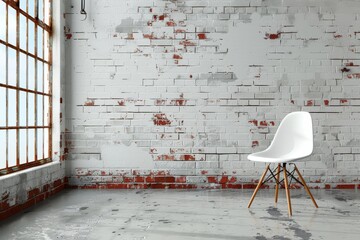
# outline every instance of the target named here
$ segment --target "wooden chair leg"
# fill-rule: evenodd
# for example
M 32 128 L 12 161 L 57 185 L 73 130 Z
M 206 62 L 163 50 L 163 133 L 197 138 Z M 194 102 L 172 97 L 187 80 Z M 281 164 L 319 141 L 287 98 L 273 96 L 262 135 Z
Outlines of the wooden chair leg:
M 288 210 L 289 216 L 292 216 L 292 211 L 291 202 L 289 189 L 287 175 L 286 168 L 286 164 L 283 165 L 284 178 L 285 184 L 286 194 L 288 206 Z
M 277 203 L 278 199 L 279 182 L 280 176 L 280 170 L 281 166 L 279 163 L 278 165 L 276 178 L 276 182 L 275 195 L 275 203 Z
M 248 204 L 248 207 L 249 209 L 257 193 L 261 186 L 264 179 L 269 168 L 269 164 L 270 165 L 269 163 L 266 167 L 266 168 L 261 177 L 256 188 L 255 189 L 253 194 Z
M 300 179 L 303 184 L 306 191 L 310 197 L 312 201 L 316 208 L 318 208 L 318 206 L 315 200 L 308 187 L 304 179 L 300 173 L 300 172 L 296 166 L 297 165 L 293 165 L 295 166 L 295 169 Z

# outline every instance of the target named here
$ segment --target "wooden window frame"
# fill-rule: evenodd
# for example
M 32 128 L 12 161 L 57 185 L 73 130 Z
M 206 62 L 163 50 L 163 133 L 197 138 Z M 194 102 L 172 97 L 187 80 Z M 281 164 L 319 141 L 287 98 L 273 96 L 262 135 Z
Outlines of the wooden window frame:
M 0 169 L 0 176 L 47 163 L 52 161 L 52 49 L 51 45 L 52 39 L 52 0 L 31 0 L 34 5 L 34 17 L 29 12 L 29 6 L 30 0 L 1 0 L 5 5 L 5 9 L 6 13 L 5 20 L 6 21 L 5 40 L 0 39 L 0 46 L 5 46 L 6 83 L 0 83 L 0 88 L 5 89 L 6 107 L 0 114 L 6 114 L 6 122 L 5 126 L 0 126 L 0 131 L 5 131 L 6 150 L 5 159 L 0 159 L 0 161 L 6 161 L 5 168 Z M 16 86 L 9 84 L 8 74 L 9 70 L 8 65 L 8 49 L 12 49 L 16 51 Z M 9 89 L 16 90 L 16 126 L 9 126 L 8 106 L 9 104 Z M 9 166 L 9 130 L 16 130 L 16 165 Z M 9 16 L 9 7 L 16 11 L 16 45 L 9 43 Z M 20 92 L 26 93 L 26 122 L 25 126 L 20 126 L 19 108 L 20 102 Z M 20 163 L 20 129 L 26 129 L 26 163 Z M 20 53 L 24 54 L 26 58 L 26 87 L 20 87 Z M 26 23 L 26 45 L 25 49 L 20 47 L 20 16 L 25 17 Z M 29 117 L 29 100 L 28 95 L 30 92 L 34 97 L 33 108 L 34 126 L 29 126 L 28 115 Z M 29 129 L 34 129 L 34 133 L 33 145 L 34 161 L 29 161 Z M 34 25 L 34 45 L 33 54 L 29 50 L 29 24 L 30 20 Z M 32 58 L 34 63 L 33 75 L 34 83 L 34 89 L 29 89 L 29 72 L 28 67 L 30 58 Z M 37 90 L 38 82 L 38 63 L 42 64 L 42 90 Z M 42 156 L 38 156 L 38 129 L 42 129 L 42 151 Z M 38 28 L 42 33 L 42 53 L 38 57 Z M 38 97 L 42 98 L 42 111 L 40 115 L 38 114 Z M 26 1 L 26 10 L 20 8 L 20 1 Z M 47 113 L 45 110 L 45 96 L 48 100 L 48 108 Z M 43 116 L 40 126 L 37 116 Z M 39 14 L 41 10 L 43 19 L 39 19 Z M 42 1 L 42 9 L 40 9 L 39 1 Z M 45 140 L 47 144 L 48 149 L 45 149 Z M 45 135 L 45 129 L 48 129 Z

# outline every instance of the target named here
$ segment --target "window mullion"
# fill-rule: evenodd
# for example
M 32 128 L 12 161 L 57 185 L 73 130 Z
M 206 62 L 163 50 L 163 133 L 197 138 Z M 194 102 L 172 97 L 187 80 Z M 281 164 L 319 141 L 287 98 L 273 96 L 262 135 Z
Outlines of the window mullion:
M 48 148 L 49 154 L 49 158 L 53 157 L 52 156 L 52 118 L 53 114 L 52 109 L 53 104 L 52 103 L 52 92 L 53 94 L 52 85 L 52 76 L 53 78 L 52 71 L 52 35 L 50 32 L 48 38 L 48 43 L 45 44 L 49 44 L 47 49 L 48 53 L 48 58 L 49 64 L 47 64 L 48 71 L 47 78 L 48 76 L 47 82 L 48 80 L 48 93 L 51 95 L 48 97 L 49 105 L 48 103 L 49 109 L 48 126 L 50 127 L 48 132 L 48 136 L 49 146 L 48 144 L 49 150 Z M 52 26 L 52 10 L 51 12 L 52 6 L 52 1 L 50 0 L 44 0 L 49 2 L 49 6 L 50 8 L 49 12 L 49 16 L 47 16 L 49 19 L 49 25 Z
M 6 64 L 5 71 L 5 80 L 7 86 L 8 84 L 8 67 L 9 63 L 8 62 L 8 46 L 6 46 L 5 49 L 5 58 L 6 56 L 5 63 Z M 6 148 L 6 160 L 5 158 L 6 164 L 6 168 L 10 167 L 9 166 L 8 159 L 9 161 L 9 154 L 8 141 L 9 135 L 8 131 L 9 131 L 7 128 L 5 136 L 6 134 L 6 139 L 5 143 L 7 147 Z M 6 26 L 5 35 L 6 42 L 8 42 L 8 27 L 9 23 L 8 18 L 9 18 L 8 13 L 8 9 L 9 7 L 6 3 L 5 11 L 6 9 L 6 18 L 5 16 Z M 6 96 L 6 119 L 6 127 L 8 127 L 8 121 L 9 116 L 8 111 L 8 101 L 9 97 L 8 96 L 8 89 L 7 87 L 5 92 Z
M 34 81 L 34 89 L 37 93 L 37 67 L 38 63 L 37 59 L 37 45 L 38 39 L 37 30 L 38 32 L 37 24 L 35 24 L 34 37 L 35 38 L 34 43 L 34 54 L 36 57 L 36 59 L 33 61 L 35 62 L 34 71 L 35 76 Z M 38 96 L 35 92 L 34 103 L 34 121 L 36 127 L 38 125 L 37 110 L 37 96 Z M 37 134 L 38 130 L 35 126 L 34 141 L 35 150 L 34 148 L 35 157 L 35 161 L 39 160 L 38 159 L 37 144 Z M 34 1 L 35 7 L 35 15 L 37 19 L 38 13 L 38 7 L 37 0 Z
M 43 126 L 45 126 L 45 97 L 46 96 L 42 95 L 42 120 Z M 45 58 L 45 46 L 44 48 L 45 42 L 45 31 L 42 29 L 41 28 L 42 34 L 42 58 L 46 59 Z M 45 129 L 43 129 L 42 136 L 42 149 L 43 157 L 41 158 L 45 158 L 45 136 Z M 42 64 L 42 92 L 45 92 L 45 86 L 44 81 L 45 75 L 44 73 L 45 65 L 44 63 L 40 63 Z M 44 21 L 45 17 L 45 13 L 44 9 L 45 5 L 45 2 L 42 0 L 42 9 L 39 10 L 42 11 L 42 15 L 43 17 L 42 21 Z
M 29 161 L 29 131 L 30 130 L 26 129 L 26 163 L 30 162 Z M 29 110 L 29 94 L 30 93 L 26 92 L 26 126 L 30 125 L 29 124 L 29 118 L 28 114 Z M 26 57 L 26 75 L 26 89 L 30 88 L 29 87 L 28 81 L 29 77 L 29 64 L 28 60 L 29 56 L 27 54 Z M 28 43 L 29 35 L 28 37 L 29 32 L 28 21 L 29 21 L 27 17 L 26 19 L 26 49 L 25 49 L 28 53 L 29 49 Z M 28 7 L 29 9 L 28 2 L 30 0 L 24 0 L 22 1 L 26 1 L 26 10 L 28 13 Z
M 19 149 L 20 141 L 20 131 L 18 127 L 16 130 L 16 166 L 20 165 L 20 147 Z M 20 36 L 19 38 L 20 32 L 20 23 L 19 19 L 20 19 L 19 11 L 20 10 L 16 9 L 16 45 L 18 49 L 20 46 Z M 16 84 L 17 88 L 19 87 L 20 65 L 19 67 L 20 60 L 19 51 L 17 48 L 16 55 Z M 20 103 L 19 99 L 20 99 L 19 95 L 20 95 L 19 89 L 18 89 L 16 89 L 16 126 L 19 127 L 19 122 L 20 117 L 19 116 L 19 107 Z

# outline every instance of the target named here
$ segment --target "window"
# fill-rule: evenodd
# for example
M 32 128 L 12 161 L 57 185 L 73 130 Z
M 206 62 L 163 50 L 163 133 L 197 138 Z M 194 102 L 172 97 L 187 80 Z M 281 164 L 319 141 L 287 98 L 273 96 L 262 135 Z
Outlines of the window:
M 52 100 L 51 77 L 51 47 L 50 43 L 51 33 L 51 0 L 0 0 L 0 175 L 5 174 L 41 164 L 51 161 L 51 104 Z

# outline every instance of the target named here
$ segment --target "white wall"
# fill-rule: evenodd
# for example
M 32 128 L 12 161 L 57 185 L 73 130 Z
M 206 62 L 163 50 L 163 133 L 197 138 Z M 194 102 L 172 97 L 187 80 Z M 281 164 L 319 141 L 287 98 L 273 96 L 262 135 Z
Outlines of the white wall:
M 260 174 L 264 166 L 250 162 L 245 158 L 249 153 L 261 150 L 268 146 L 282 118 L 289 112 L 302 110 L 311 112 L 314 122 L 315 147 L 313 156 L 298 164 L 313 187 L 342 187 L 343 182 L 350 188 L 358 186 L 359 164 L 359 97 L 360 91 L 359 18 L 360 2 L 348 0 L 309 1 L 291 0 L 188 1 L 130 0 L 87 1 L 87 19 L 80 15 L 80 1 L 67 0 L 65 9 L 66 25 L 65 31 L 66 47 L 66 150 L 68 154 L 67 166 L 70 183 L 74 185 L 126 187 L 185 187 L 248 187 Z M 150 177 L 160 174 L 170 178 L 156 180 Z

